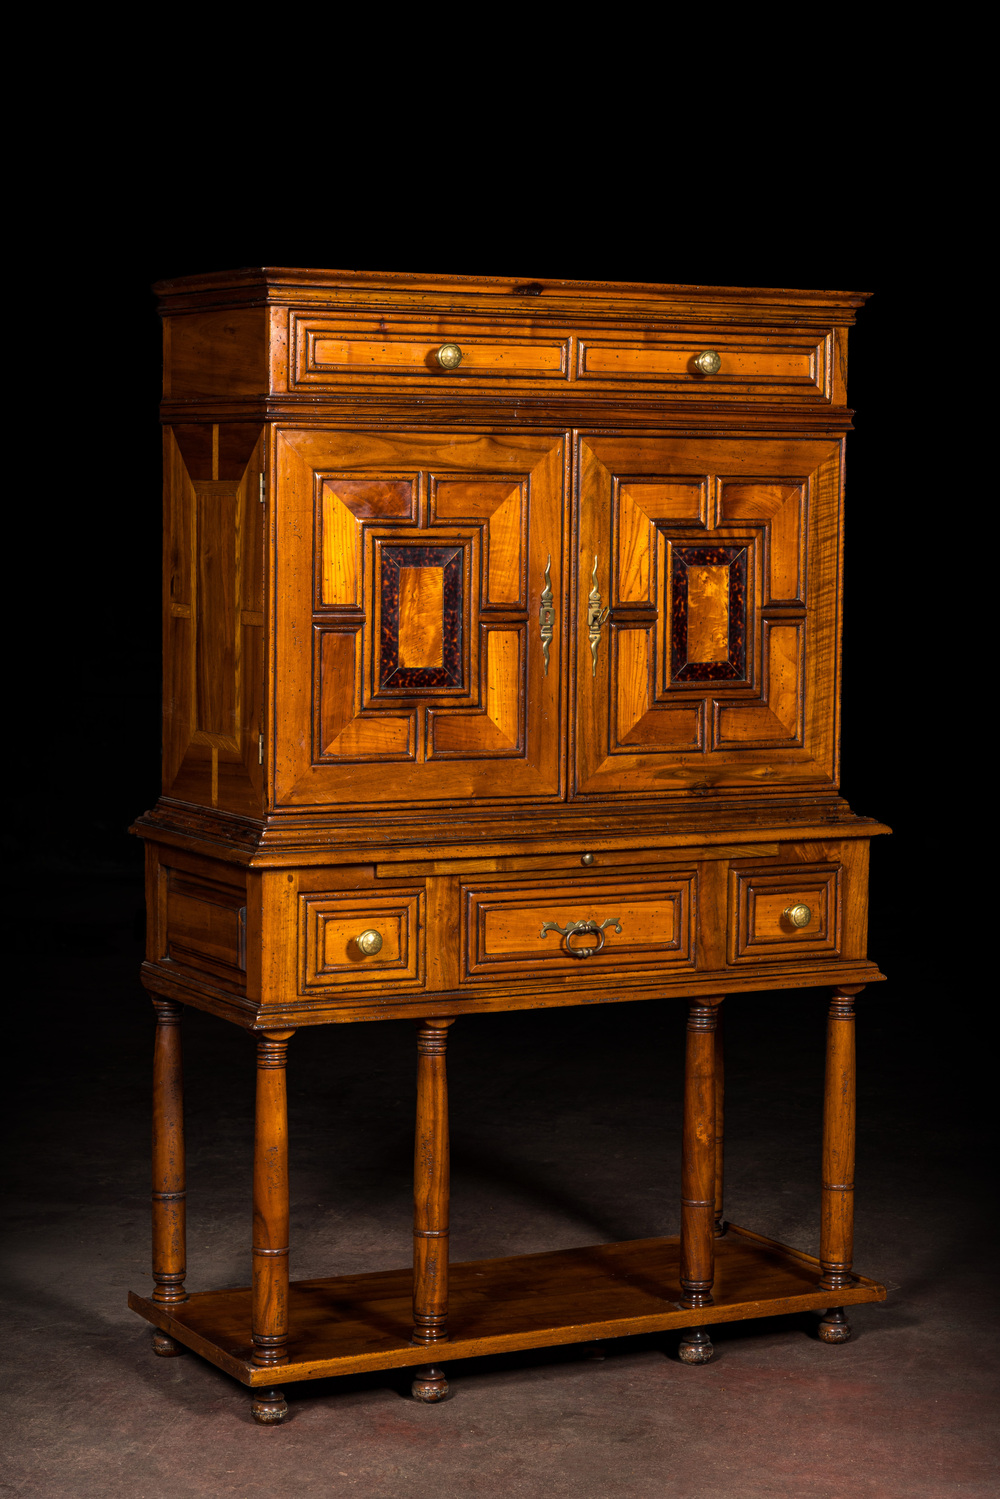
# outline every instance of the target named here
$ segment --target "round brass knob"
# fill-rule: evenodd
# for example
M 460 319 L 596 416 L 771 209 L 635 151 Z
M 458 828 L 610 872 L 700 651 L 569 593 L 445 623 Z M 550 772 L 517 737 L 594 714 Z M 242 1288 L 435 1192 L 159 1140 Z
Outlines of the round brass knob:
M 795 928 L 804 928 L 810 923 L 812 914 L 811 909 L 806 905 L 801 903 L 788 907 L 782 914 Z
M 704 351 L 694 358 L 694 363 L 697 370 L 706 375 L 715 375 L 721 368 L 721 357 L 716 351 Z
M 457 368 L 461 362 L 463 355 L 460 346 L 454 343 L 444 343 L 437 351 L 436 357 L 440 366 L 449 370 Z
M 591 866 L 595 863 L 595 858 L 594 854 L 589 852 L 583 854 L 581 857 L 581 863 L 585 866 Z
M 360 934 L 356 939 L 358 947 L 365 956 L 373 956 L 381 951 L 383 944 L 383 937 L 377 930 L 369 929 Z

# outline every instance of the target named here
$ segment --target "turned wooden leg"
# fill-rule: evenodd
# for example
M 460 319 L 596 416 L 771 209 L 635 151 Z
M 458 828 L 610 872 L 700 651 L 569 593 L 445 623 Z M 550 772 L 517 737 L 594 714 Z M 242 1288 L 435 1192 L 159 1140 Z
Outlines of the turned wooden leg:
M 715 1176 L 714 1237 L 719 1238 L 725 1235 L 728 1226 L 723 1216 L 724 1170 L 724 1110 L 725 1088 L 723 1017 L 720 1007 L 716 1011 L 717 1020 L 714 1042 L 715 1084 Z
M 255 1390 L 251 1402 L 251 1415 L 256 1422 L 266 1425 L 277 1424 L 284 1421 L 288 1413 L 288 1407 L 281 1389 L 277 1388 Z
M 448 1338 L 449 1141 L 446 1051 L 450 1019 L 431 1019 L 420 1023 L 418 1033 L 417 1104 L 414 1164 L 414 1210 L 413 1343 L 431 1346 Z M 411 1387 L 414 1397 L 429 1403 L 445 1399 L 449 1389 L 443 1369 L 431 1365 L 417 1370 Z
M 687 1025 L 683 1135 L 680 1264 L 681 1308 L 698 1309 L 713 1304 L 716 1163 L 715 1034 L 721 997 L 691 1003 Z M 682 1333 L 679 1356 L 686 1363 L 703 1363 L 711 1360 L 713 1349 L 706 1329 L 697 1326 Z
M 818 1285 L 825 1290 L 835 1291 L 852 1284 L 853 1216 L 856 1103 L 855 1028 L 854 998 L 864 986 L 835 988 L 829 1005 L 824 1102 L 820 1260 L 822 1275 Z M 849 1340 L 850 1328 L 842 1307 L 831 1307 L 820 1325 L 819 1338 L 832 1344 Z
M 156 1018 L 153 1077 L 152 1174 L 152 1272 L 155 1285 L 150 1300 L 168 1309 L 188 1300 L 184 1286 L 186 1249 L 185 1189 L 185 1157 L 183 1123 L 183 1088 L 181 1030 L 181 1005 L 158 997 L 152 997 Z M 173 1357 L 187 1350 L 159 1328 L 153 1330 L 153 1349 L 160 1357 Z
M 288 1042 L 294 1031 L 266 1032 L 258 1041 L 253 1193 L 252 1359 L 257 1366 L 273 1366 L 288 1362 L 288 1329 L 289 1229 L 286 1064 Z M 280 1392 L 270 1391 L 255 1397 L 253 1412 L 255 1419 L 270 1422 L 282 1420 Z M 258 1414 L 258 1406 L 262 1412 L 269 1399 L 268 1414 Z

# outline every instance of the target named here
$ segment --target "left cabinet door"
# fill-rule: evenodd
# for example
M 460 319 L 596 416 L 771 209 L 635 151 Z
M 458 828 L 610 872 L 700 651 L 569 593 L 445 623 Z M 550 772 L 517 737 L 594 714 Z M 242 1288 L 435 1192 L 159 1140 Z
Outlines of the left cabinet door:
M 277 806 L 409 804 L 472 798 L 491 801 L 559 798 L 562 794 L 563 540 L 567 460 L 565 435 L 488 435 L 472 433 L 372 433 L 283 429 L 276 434 L 276 501 L 273 531 L 275 798 Z M 545 651 L 540 616 L 552 591 L 552 637 Z

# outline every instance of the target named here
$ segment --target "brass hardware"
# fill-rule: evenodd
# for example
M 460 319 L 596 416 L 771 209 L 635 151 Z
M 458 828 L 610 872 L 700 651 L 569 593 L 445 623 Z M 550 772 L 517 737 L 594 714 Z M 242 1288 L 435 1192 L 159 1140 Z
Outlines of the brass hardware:
M 587 624 L 593 664 L 592 676 L 596 677 L 598 653 L 603 625 L 611 613 L 610 608 L 603 608 L 597 578 L 597 569 L 598 559 L 595 554 L 592 578 L 593 585 L 588 598 Z
M 445 343 L 437 350 L 436 357 L 438 362 L 441 367 L 449 370 L 457 368 L 461 362 L 463 355 L 460 346 L 454 343 Z
M 357 945 L 361 951 L 366 957 L 373 956 L 379 953 L 383 946 L 383 937 L 377 930 L 369 929 L 360 934 L 356 939 Z
M 811 909 L 802 902 L 789 907 L 782 914 L 793 926 L 800 929 L 806 927 L 810 923 L 812 915 Z
M 717 374 L 721 366 L 721 357 L 716 351 L 704 351 L 694 359 L 695 366 L 702 374 L 711 375 Z
M 613 927 L 619 935 L 622 930 L 619 918 L 610 918 L 599 925 L 592 920 L 578 921 L 570 921 L 564 928 L 554 921 L 546 921 L 541 928 L 540 935 L 544 939 L 550 930 L 559 933 L 562 937 L 565 951 L 575 958 L 583 959 L 599 953 L 605 945 L 605 928 Z M 570 938 L 581 933 L 587 934 L 592 933 L 597 935 L 598 941 L 595 946 L 574 947 Z
M 588 867 L 593 865 L 595 861 L 595 857 L 593 853 L 583 853 L 581 857 L 581 864 Z
M 540 598 L 539 625 L 543 659 L 544 675 L 548 674 L 550 645 L 554 634 L 554 613 L 550 574 L 551 558 L 549 554 L 544 577 L 544 587 Z

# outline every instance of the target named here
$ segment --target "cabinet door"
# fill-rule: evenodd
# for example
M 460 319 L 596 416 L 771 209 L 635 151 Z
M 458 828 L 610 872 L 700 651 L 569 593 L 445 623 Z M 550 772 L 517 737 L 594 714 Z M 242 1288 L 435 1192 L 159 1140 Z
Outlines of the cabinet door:
M 560 672 L 564 610 L 561 606 L 566 444 L 563 435 L 397 434 L 285 430 L 276 439 L 277 497 L 274 554 L 276 736 L 275 793 L 278 805 L 410 803 L 435 800 L 556 798 L 562 794 Z M 539 617 L 552 590 L 552 641 L 544 641 Z
M 782 790 L 832 786 L 837 774 L 837 690 L 839 642 L 841 443 L 835 440 L 612 437 L 585 436 L 580 443 L 580 514 L 575 795 L 747 787 Z

